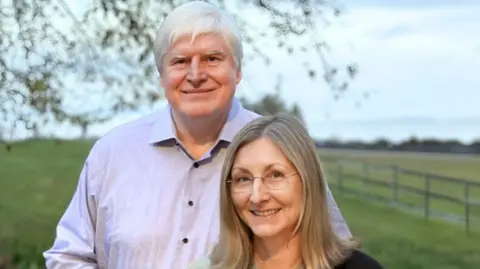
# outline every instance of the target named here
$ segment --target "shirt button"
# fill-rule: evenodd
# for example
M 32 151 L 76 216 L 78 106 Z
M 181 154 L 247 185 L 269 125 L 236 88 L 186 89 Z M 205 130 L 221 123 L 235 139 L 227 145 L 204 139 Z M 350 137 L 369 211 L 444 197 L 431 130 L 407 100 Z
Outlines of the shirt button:
M 188 205 L 191 206 L 195 205 L 194 204 L 194 202 L 192 201 L 188 201 Z
M 183 243 L 187 244 L 188 242 L 188 238 L 183 238 L 182 242 L 183 240 Z
M 199 165 L 198 163 L 194 163 L 193 165 L 196 169 L 197 167 L 198 169 Z

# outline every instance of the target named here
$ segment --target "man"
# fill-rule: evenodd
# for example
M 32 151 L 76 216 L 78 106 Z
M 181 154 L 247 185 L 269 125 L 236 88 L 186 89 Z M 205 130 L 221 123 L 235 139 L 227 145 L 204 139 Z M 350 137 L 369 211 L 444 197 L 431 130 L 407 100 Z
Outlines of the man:
M 75 194 L 58 225 L 56 237 L 53 247 L 45 252 L 47 269 L 104 268 L 146 269 L 151 268 L 186 268 L 191 261 L 209 252 L 217 240 L 218 220 L 219 180 L 225 149 L 238 130 L 258 115 L 244 109 L 234 96 L 236 88 L 242 77 L 241 63 L 243 55 L 240 34 L 232 21 L 213 6 L 202 2 L 192 2 L 181 6 L 171 12 L 158 32 L 155 47 L 155 59 L 168 104 L 165 109 L 114 129 L 96 142 L 85 162 Z M 337 232 L 344 236 L 351 235 L 332 197 L 331 206 Z

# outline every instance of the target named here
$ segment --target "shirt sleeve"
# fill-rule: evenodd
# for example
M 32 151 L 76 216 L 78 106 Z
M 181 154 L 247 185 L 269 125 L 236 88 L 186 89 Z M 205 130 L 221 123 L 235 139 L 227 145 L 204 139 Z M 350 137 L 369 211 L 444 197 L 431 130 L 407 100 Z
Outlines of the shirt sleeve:
M 348 239 L 352 237 L 352 235 L 344 218 L 331 192 L 327 182 L 325 181 L 327 196 L 328 203 L 329 205 L 330 215 L 332 222 L 333 228 L 336 234 L 342 239 Z
M 95 171 L 92 159 L 87 158 L 81 171 L 76 190 L 66 210 L 60 220 L 56 228 L 56 236 L 52 247 L 43 253 L 46 261 L 46 269 L 75 269 L 79 268 L 86 269 L 91 269 L 98 268 L 96 257 L 94 250 L 94 225 L 96 217 L 96 203 L 91 188 L 91 182 L 97 175 L 98 171 Z

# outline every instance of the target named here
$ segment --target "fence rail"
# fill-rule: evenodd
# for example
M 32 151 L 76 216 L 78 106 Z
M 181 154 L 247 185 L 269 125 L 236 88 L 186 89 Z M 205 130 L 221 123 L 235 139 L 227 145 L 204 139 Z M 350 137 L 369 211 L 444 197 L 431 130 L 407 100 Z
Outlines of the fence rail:
M 437 218 L 464 223 L 466 232 L 470 233 L 473 228 L 480 228 L 480 182 L 475 181 L 420 172 L 389 165 L 374 164 L 358 160 L 350 160 L 331 158 L 321 158 L 326 167 L 326 171 L 330 186 L 337 189 L 341 193 L 347 193 L 387 203 L 393 206 L 413 210 L 423 214 L 425 218 Z

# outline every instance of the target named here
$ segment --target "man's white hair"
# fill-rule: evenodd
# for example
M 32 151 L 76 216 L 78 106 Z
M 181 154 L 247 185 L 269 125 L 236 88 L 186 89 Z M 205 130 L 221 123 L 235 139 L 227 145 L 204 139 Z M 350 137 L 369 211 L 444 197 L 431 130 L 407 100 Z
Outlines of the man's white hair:
M 224 38 L 233 56 L 237 66 L 240 66 L 243 56 L 242 38 L 239 30 L 236 26 L 232 18 L 213 5 L 202 1 L 194 1 L 182 5 L 174 9 L 166 18 L 157 32 L 154 47 L 155 61 L 159 72 L 161 71 L 163 59 L 170 46 L 183 36 L 191 36 L 193 41 L 200 35 L 210 33 L 218 33 Z

